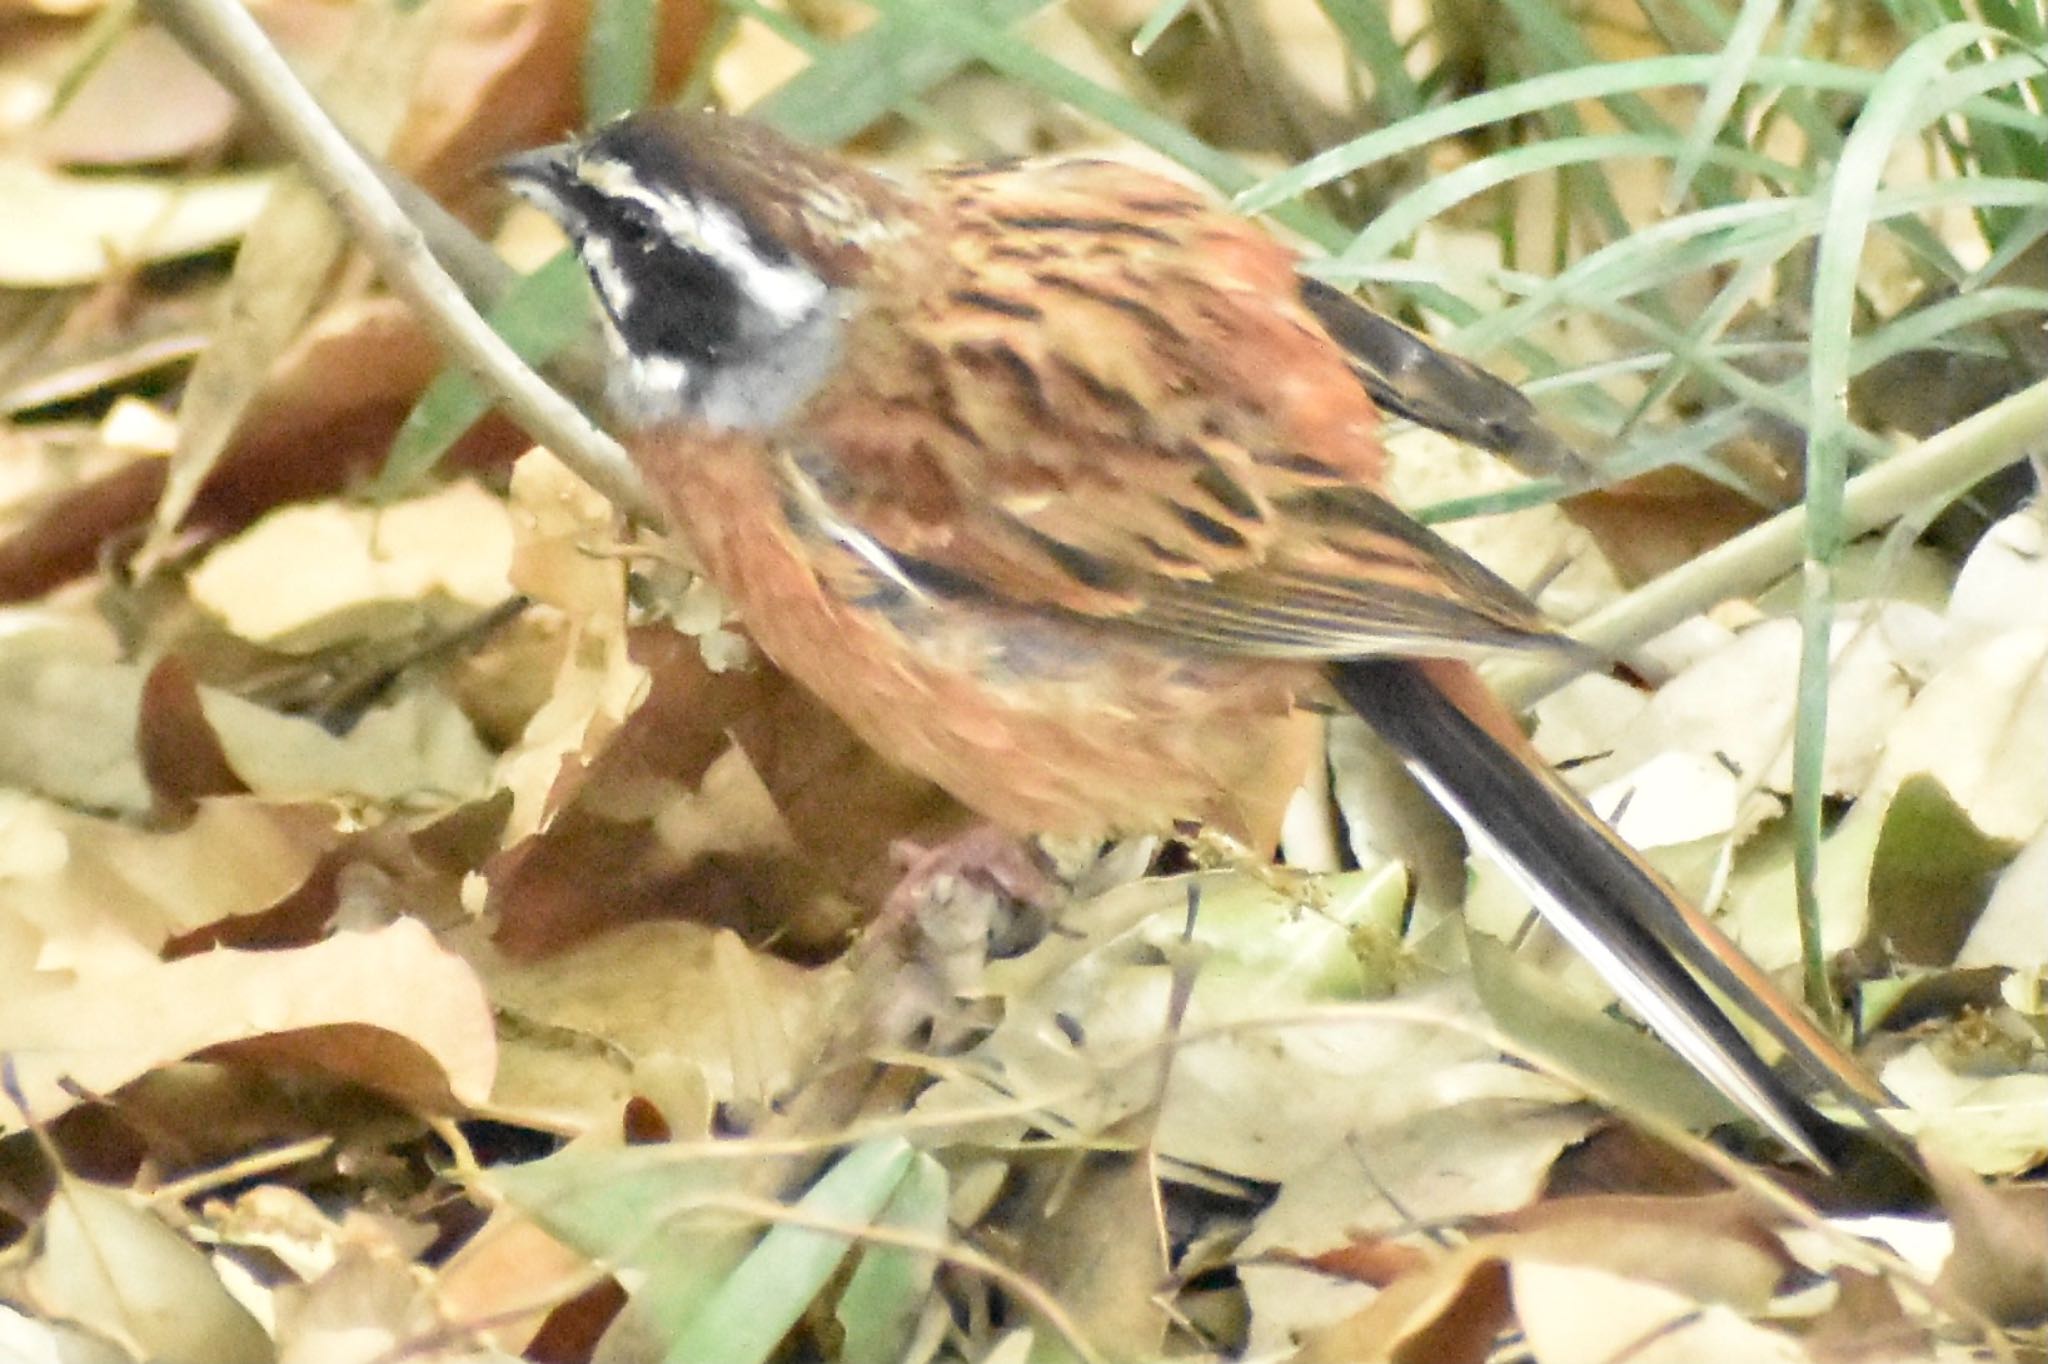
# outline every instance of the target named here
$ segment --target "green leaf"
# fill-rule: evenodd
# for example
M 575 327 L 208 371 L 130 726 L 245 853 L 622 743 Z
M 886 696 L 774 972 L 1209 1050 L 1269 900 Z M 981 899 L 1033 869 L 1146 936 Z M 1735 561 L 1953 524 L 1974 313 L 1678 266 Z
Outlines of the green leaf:
M 565 250 L 511 287 L 499 304 L 485 315 L 493 327 L 529 365 L 541 365 L 576 340 L 587 326 L 591 311 L 586 277 L 573 252 Z M 368 490 L 372 497 L 389 500 L 407 494 L 492 406 L 494 401 L 466 372 L 445 369 L 421 396 L 396 435 L 386 461 Z
M 767 1359 L 851 1251 L 851 1239 L 844 1234 L 787 1223 L 773 1226 L 750 1255 L 689 1314 L 682 1328 L 671 1338 L 666 1358 L 669 1364 L 697 1364 L 714 1359 L 722 1364 L 756 1364 Z M 870 1224 L 890 1203 L 917 1157 L 902 1139 L 892 1138 L 867 1143 L 846 1153 L 797 1204 L 796 1214 L 807 1219 L 852 1227 Z M 657 1315 L 671 1320 L 676 1314 L 663 1310 L 656 1300 L 665 1287 L 650 1280 L 644 1291 Z
M 654 0 L 592 0 L 583 64 L 585 118 L 591 125 L 602 124 L 651 102 L 655 75 L 657 9 Z
M 834 1311 L 844 1333 L 837 1355 L 842 1364 L 892 1364 L 901 1359 L 929 1296 L 937 1262 L 933 1254 L 900 1247 L 873 1245 L 864 1249 Z M 945 1171 L 937 1162 L 920 1152 L 876 1220 L 878 1226 L 939 1242 L 946 1235 L 948 1187 Z
M 1921 966 L 1949 966 L 1985 907 L 1998 876 L 2018 853 L 2019 843 L 1983 834 L 1935 778 L 1918 774 L 1903 782 L 1888 807 L 1872 863 L 1869 883 L 1871 922 L 1880 939 L 1902 960 Z

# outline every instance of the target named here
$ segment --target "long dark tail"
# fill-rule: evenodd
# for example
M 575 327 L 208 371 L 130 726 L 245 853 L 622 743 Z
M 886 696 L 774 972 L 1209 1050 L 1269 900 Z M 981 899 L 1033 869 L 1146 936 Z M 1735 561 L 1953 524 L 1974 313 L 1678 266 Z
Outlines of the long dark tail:
M 1702 979 L 1766 1029 L 1808 1083 L 1838 1095 L 1875 1130 L 1885 1130 L 1871 1108 L 1885 1096 L 1853 1060 L 1813 1025 L 1704 916 L 1687 904 L 1560 779 L 1516 735 L 1508 739 L 1474 718 L 1475 702 L 1499 709 L 1464 665 L 1372 658 L 1332 664 L 1332 679 L 1340 695 L 1404 760 L 1437 800 L 1498 857 L 1557 931 L 1594 966 L 1620 997 L 1702 1075 L 1795 1151 L 1826 1169 L 1860 1140 L 1819 1113 L 1761 1058 L 1701 985 Z

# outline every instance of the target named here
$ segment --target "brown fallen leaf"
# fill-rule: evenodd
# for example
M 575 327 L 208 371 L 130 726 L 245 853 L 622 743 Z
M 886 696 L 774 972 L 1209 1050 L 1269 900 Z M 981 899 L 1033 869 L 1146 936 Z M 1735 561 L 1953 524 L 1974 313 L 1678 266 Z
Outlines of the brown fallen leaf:
M 392 148 L 392 161 L 452 210 L 467 215 L 496 200 L 498 190 L 480 170 L 509 152 L 559 137 L 579 122 L 583 114 L 582 54 L 593 8 L 584 0 L 462 0 L 450 7 L 408 117 Z M 706 0 L 662 0 L 655 8 L 654 94 L 657 99 L 674 90 L 696 63 L 699 45 L 718 10 Z
M 1837 1294 L 1834 1304 L 1809 1321 L 1801 1334 L 1801 1344 L 1818 1364 L 1908 1364 L 1930 1358 L 1932 1339 L 1928 1328 L 1908 1315 L 1889 1279 L 1844 1266 L 1833 1271 Z
M 10 792 L 0 792 L 0 862 L 10 874 L 0 878 L 0 973 L 7 983 L 6 1008 L 31 1008 L 42 996 L 92 980 L 148 968 L 167 940 L 230 917 L 265 911 L 296 892 L 340 838 L 332 809 L 230 797 L 201 802 L 189 821 L 174 831 L 150 831 L 81 814 Z
M 238 529 L 280 503 L 338 492 L 376 467 L 417 394 L 440 368 L 439 352 L 402 303 L 382 297 L 339 302 L 314 319 L 272 370 L 263 394 L 245 416 L 232 446 L 209 474 L 186 523 L 199 532 Z M 93 568 L 104 546 L 147 520 L 165 485 L 166 461 L 153 457 L 119 462 L 79 483 L 58 488 L 15 513 L 0 541 L 0 601 L 28 601 Z M 448 457 L 447 468 L 472 469 L 502 464 L 529 444 L 510 424 L 491 417 L 472 430 Z
M 1352 1359 L 1419 1361 L 1482 1359 L 1510 1315 L 1529 1313 L 1527 1266 L 1553 1266 L 1592 1271 L 1645 1289 L 1657 1288 L 1659 1320 L 1714 1303 L 1753 1313 L 1765 1306 L 1792 1262 L 1746 1198 L 1730 1194 L 1693 1199 L 1587 1198 L 1540 1203 L 1487 1223 L 1512 1229 L 1483 1234 L 1389 1284 L 1365 1310 L 1310 1336 L 1297 1360 L 1303 1364 Z M 1680 1312 L 1665 1314 L 1660 1304 L 1675 1299 Z M 1572 1311 L 1583 1318 L 1582 1301 L 1574 1296 Z M 1562 1361 L 1575 1356 L 1561 1353 L 1548 1356 Z M 1605 1358 L 1598 1350 L 1579 1358 Z

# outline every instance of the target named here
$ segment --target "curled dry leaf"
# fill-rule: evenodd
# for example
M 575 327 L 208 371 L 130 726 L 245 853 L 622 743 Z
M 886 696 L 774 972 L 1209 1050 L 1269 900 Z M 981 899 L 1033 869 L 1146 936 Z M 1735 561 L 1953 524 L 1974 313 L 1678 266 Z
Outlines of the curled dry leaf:
M 86 984 L 155 968 L 155 954 L 167 940 L 229 917 L 267 910 L 298 889 L 339 837 L 332 811 L 239 798 L 202 801 L 188 823 L 173 831 L 149 831 L 87 816 L 19 794 L 0 792 L 0 996 L 7 1010 L 34 1010 L 45 997 Z M 126 1018 L 146 1034 L 151 1027 L 145 1015 Z
M 329 501 L 282 508 L 212 551 L 187 580 L 191 598 L 240 638 L 284 653 L 309 653 L 369 634 L 387 634 L 414 627 L 422 616 L 464 619 L 509 597 L 514 535 L 505 503 L 465 479 L 410 500 L 379 508 Z
M 598 550 L 614 541 L 615 514 L 603 498 L 542 448 L 524 454 L 512 470 L 510 513 L 514 556 L 507 572 L 514 588 L 536 603 L 559 611 L 570 634 L 546 702 L 528 720 L 523 734 L 499 756 L 493 780 L 513 793 L 514 812 L 506 833 L 507 845 L 533 834 L 570 798 L 585 766 L 646 693 L 649 673 L 629 656 L 625 629 L 626 579 L 624 560 Z
M 27 1106 L 44 1122 L 77 1103 L 75 1085 L 90 1093 L 107 1093 L 157 1066 L 221 1044 L 269 1039 L 269 1056 L 347 1078 L 403 1100 L 427 1105 L 478 1105 L 487 1098 L 497 1062 L 490 1004 L 470 967 L 444 949 L 415 921 L 402 919 L 377 932 L 341 934 L 310 947 L 278 952 L 218 951 L 182 960 L 99 973 L 71 985 L 0 1003 L 0 1051 L 12 1053 Z M 8 1128 L 19 1126 L 19 1114 L 0 1118 Z

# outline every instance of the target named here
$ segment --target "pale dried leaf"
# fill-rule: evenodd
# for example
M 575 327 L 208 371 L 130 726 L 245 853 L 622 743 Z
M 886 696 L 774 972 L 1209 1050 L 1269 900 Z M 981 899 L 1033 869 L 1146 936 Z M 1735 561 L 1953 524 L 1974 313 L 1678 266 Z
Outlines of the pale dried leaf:
M 155 954 L 166 940 L 229 917 L 266 910 L 302 885 L 323 854 L 340 842 L 331 812 L 237 797 L 203 801 L 184 827 L 160 833 L 87 816 L 18 794 L 0 791 L 0 941 L 22 952 L 0 952 L 6 1009 L 30 1008 L 43 993 L 155 968 Z M 138 1017 L 124 1015 L 126 1023 L 150 1031 Z
M 1447 1223 L 1521 1208 L 1540 1193 L 1552 1165 L 1563 1148 L 1583 1138 L 1599 1119 L 1585 1106 L 1492 1098 L 1449 1106 L 1348 1135 L 1294 1168 L 1281 1182 L 1279 1194 L 1238 1251 L 1243 1256 L 1278 1248 L 1301 1254 L 1320 1253 L 1367 1232 L 1392 1233 L 1416 1223 Z M 1252 1303 L 1255 1316 L 1262 1310 L 1256 1295 Z
M 109 972 L 65 988 L 0 1003 L 0 1051 L 12 1052 L 29 1110 L 44 1122 L 78 1102 L 66 1080 L 91 1092 L 108 1093 L 156 1066 L 221 1043 L 351 1025 L 388 1032 L 416 1049 L 410 1058 L 375 1052 L 337 1036 L 331 1052 L 319 1037 L 299 1038 L 292 1055 L 320 1063 L 362 1082 L 419 1102 L 433 1102 L 438 1091 L 464 1105 L 480 1104 L 488 1095 L 497 1060 L 491 1007 L 470 967 L 438 946 L 422 924 L 403 918 L 377 932 L 341 934 L 311 947 L 271 952 L 222 951 L 124 972 Z
M 216 1361 L 220 1364 L 270 1364 L 270 1341 L 260 1325 L 226 1290 L 204 1254 L 130 1195 L 66 1177 L 60 1184 L 42 1224 L 41 1253 L 27 1273 L 37 1307 L 50 1315 L 79 1322 L 115 1339 L 133 1343 L 151 1358 Z
M 110 1341 L 93 1335 L 76 1325 L 35 1318 L 6 1303 L 0 1303 L 0 1358 L 15 1364 L 132 1364 L 132 1357 Z
M 2033 1073 L 1983 1075 L 1958 1073 L 1932 1044 L 1919 1043 L 1884 1066 L 1879 1078 L 1906 1106 L 1891 1116 L 1900 1130 L 1917 1137 L 1949 1159 L 1980 1175 L 2017 1175 L 2048 1159 L 2048 1075 Z
M 390 1358 L 434 1364 L 515 1364 L 513 1357 L 487 1346 L 470 1346 L 466 1332 L 451 1330 L 441 1311 L 429 1273 L 392 1248 L 348 1244 L 333 1267 L 309 1284 L 286 1287 L 278 1293 L 276 1364 L 359 1364 L 362 1360 Z
M 1792 839 L 1782 826 L 1754 846 L 1730 880 L 1721 923 L 1753 961 L 1767 970 L 1787 969 L 1802 960 Z M 1844 951 L 1862 942 L 1869 930 L 1869 880 L 1889 806 L 1888 799 L 1867 795 L 1822 839 L 1815 890 L 1820 906 L 1822 951 L 1829 953 Z
M 1516 1308 L 1533 1359 L 1539 1364 L 1580 1364 L 1591 1360 L 1628 1359 L 1633 1364 L 1724 1364 L 1737 1359 L 1746 1364 L 1803 1364 L 1809 1358 L 1792 1338 L 1756 1325 L 1725 1306 L 1701 1303 L 1671 1289 L 1597 1268 L 1516 1259 L 1510 1270 Z
M 1946 614 L 1959 640 L 2020 627 L 2048 629 L 2048 522 L 2048 504 L 2038 502 L 1995 523 L 1975 544 L 1957 576 Z
M 731 936 L 689 923 L 651 922 L 624 926 L 531 964 L 509 961 L 484 939 L 465 935 L 459 946 L 481 973 L 498 1008 L 512 1021 L 492 1106 L 551 1129 L 577 1131 L 615 1126 L 624 1101 L 653 1087 L 673 1091 L 675 1070 L 686 1068 L 701 1076 L 709 1097 L 759 1108 L 782 1090 L 811 1058 L 799 1041 L 814 1035 L 823 1021 L 818 1012 L 838 993 L 833 974 L 810 971 L 747 949 Z
M 2048 781 L 2042 781 L 2042 755 L 2048 752 L 2048 629 L 2015 628 L 1968 643 L 1928 680 L 1907 710 L 1888 727 L 1883 754 L 1871 786 L 1887 792 L 1915 772 L 1933 776 L 1985 834 L 2016 840 L 2032 839 L 2048 820 Z
M 190 596 L 240 638 L 283 652 L 309 653 L 349 640 L 415 628 L 423 615 L 463 619 L 510 596 L 514 530 L 504 502 L 466 480 L 381 509 L 327 501 L 283 508 L 212 551 L 189 578 Z
M 1728 646 L 1684 671 L 1657 691 L 1636 721 L 1615 737 L 1608 756 L 1577 771 L 1574 780 L 1596 787 L 1615 784 L 1653 758 L 1685 752 L 1725 765 L 1741 778 L 1778 792 L 1790 791 L 1791 737 L 1800 630 L 1797 621 L 1773 619 L 1741 633 Z M 1836 626 L 1832 641 L 1828 743 L 1823 779 L 1828 792 L 1855 794 L 1869 781 L 1885 738 L 1910 701 L 1910 662 L 1938 622 L 1920 607 L 1880 606 L 1875 621 L 1844 620 Z
M 415 688 L 367 714 L 345 734 L 336 735 L 313 719 L 284 715 L 215 688 L 198 689 L 204 715 L 238 777 L 255 793 L 279 800 L 338 798 L 392 802 L 422 796 L 446 802 L 481 794 L 493 762 L 461 708 L 443 694 Z M 107 661 L 106 642 L 94 633 L 26 628 L 12 635 L 0 630 L 0 782 L 73 805 L 123 815 L 145 815 L 153 805 L 135 736 L 147 670 L 135 664 Z
M 219 328 L 187 379 L 181 404 L 179 440 L 140 560 L 146 566 L 160 560 L 259 393 L 263 379 L 310 315 L 349 239 L 323 192 L 295 167 L 287 172 L 242 243 L 221 307 Z M 440 5 L 358 6 L 346 46 L 317 84 L 321 103 L 339 120 L 353 141 L 373 155 L 384 152 L 399 124 L 438 25 Z
M 121 165 L 180 161 L 218 147 L 232 128 L 237 104 L 170 35 L 154 25 L 140 24 L 121 35 L 70 99 L 34 132 L 32 143 L 44 161 L 60 165 Z
M 45 289 L 90 284 L 128 265 L 162 261 L 212 250 L 240 237 L 259 213 L 276 180 L 272 173 L 241 173 L 175 181 L 161 178 L 62 175 L 18 157 L 0 156 L 0 201 L 9 207 L 0 217 L 0 286 Z
M 509 578 L 520 593 L 561 612 L 573 633 L 547 703 L 531 717 L 521 738 L 499 757 L 495 783 L 512 791 L 516 806 L 504 838 L 508 846 L 540 829 L 551 809 L 557 781 L 567 763 L 592 758 L 646 693 L 650 675 L 630 658 L 625 627 L 626 580 L 623 560 L 593 551 L 612 542 L 616 513 L 604 499 L 545 450 L 535 450 L 522 457 L 513 470 L 510 510 L 515 545 Z
M 2048 830 L 2037 835 L 2000 876 L 1990 898 L 1955 959 L 1958 967 L 2002 966 L 2022 970 L 2048 967 L 2048 866 Z

